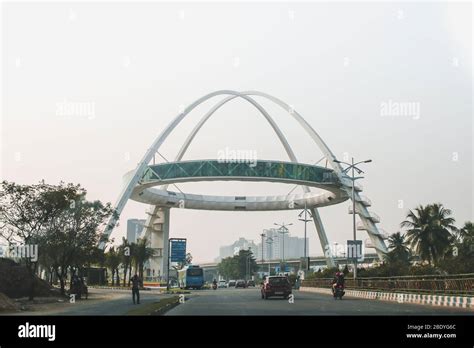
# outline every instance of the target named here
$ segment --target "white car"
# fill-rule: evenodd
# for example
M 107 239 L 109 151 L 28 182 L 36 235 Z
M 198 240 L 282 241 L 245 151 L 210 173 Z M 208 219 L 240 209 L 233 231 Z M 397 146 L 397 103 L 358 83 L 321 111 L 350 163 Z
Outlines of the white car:
M 228 284 L 227 282 L 227 286 L 228 288 L 232 287 L 235 287 L 236 283 L 236 280 L 229 280 Z
M 222 280 L 218 282 L 218 288 L 226 288 L 227 286 L 227 284 L 225 280 Z

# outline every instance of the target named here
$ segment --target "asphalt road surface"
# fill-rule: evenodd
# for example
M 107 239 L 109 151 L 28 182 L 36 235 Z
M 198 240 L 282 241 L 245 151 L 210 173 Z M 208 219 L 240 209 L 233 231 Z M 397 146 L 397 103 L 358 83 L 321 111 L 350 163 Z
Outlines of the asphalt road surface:
M 259 287 L 255 288 L 239 289 L 228 288 L 224 289 L 192 291 L 190 295 L 185 295 L 186 301 L 169 311 L 164 315 L 416 315 L 474 315 L 474 311 L 470 309 L 411 304 L 402 304 L 395 302 L 372 300 L 346 296 L 341 300 L 335 300 L 329 295 L 294 291 L 294 304 L 280 298 L 261 299 Z

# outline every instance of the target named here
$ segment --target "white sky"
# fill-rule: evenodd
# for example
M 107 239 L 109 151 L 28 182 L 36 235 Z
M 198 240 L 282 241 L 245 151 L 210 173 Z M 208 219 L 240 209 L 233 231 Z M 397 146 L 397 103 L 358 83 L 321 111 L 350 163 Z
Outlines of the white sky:
M 283 3 L 101 3 L 4 3 L 2 10 L 2 70 L 1 175 L 3 179 L 24 183 L 67 181 L 82 184 L 88 191 L 88 198 L 115 202 L 121 189 L 122 175 L 133 168 L 158 134 L 182 108 L 203 95 L 218 89 L 259 90 L 274 95 L 292 105 L 315 128 L 339 159 L 346 153 L 359 159 L 371 158 L 374 162 L 365 166 L 364 192 L 373 202 L 372 210 L 382 218 L 381 226 L 390 233 L 396 232 L 408 209 L 420 204 L 440 202 L 452 209 L 459 225 L 473 218 L 472 39 L 472 5 L 468 3 Z M 188 238 L 188 248 L 198 262 L 212 261 L 218 254 L 219 246 L 231 243 L 241 236 L 258 242 L 261 231 L 277 222 L 294 222 L 289 233 L 302 237 L 304 228 L 295 211 L 275 212 L 212 212 L 174 209 L 171 216 L 171 236 Z M 218 112 L 203 128 L 189 149 L 185 159 L 216 158 L 218 151 L 226 148 L 255 150 L 259 159 L 287 159 L 282 147 L 258 111 L 243 101 L 234 100 Z M 285 184 L 220 183 L 179 184 L 180 189 L 195 193 L 238 195 L 285 194 L 293 187 Z M 268 102 L 261 101 L 283 129 L 300 162 L 312 163 L 320 159 L 321 153 L 304 132 L 289 116 Z M 341 243 L 353 237 L 346 203 L 320 210 L 330 241 Z M 196 122 L 219 98 L 198 108 L 174 131 L 160 152 L 171 160 Z M 409 116 L 381 116 L 380 105 L 391 100 L 395 102 L 414 102 L 420 105 L 420 119 Z M 144 218 L 147 206 L 129 201 L 114 236 L 124 235 L 127 218 Z M 94 105 L 94 115 L 60 115 L 57 103 L 66 102 Z M 322 254 L 313 225 L 309 225 L 310 255 Z

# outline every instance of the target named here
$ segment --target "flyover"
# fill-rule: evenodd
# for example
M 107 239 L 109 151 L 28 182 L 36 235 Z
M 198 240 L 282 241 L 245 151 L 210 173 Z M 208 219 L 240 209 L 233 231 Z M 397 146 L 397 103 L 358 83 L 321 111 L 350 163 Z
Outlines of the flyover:
M 148 166 L 138 184 L 132 192 L 131 199 L 139 202 L 163 206 L 176 207 L 192 209 L 219 210 L 247 210 L 245 211 L 298 209 L 305 205 L 309 208 L 321 207 L 341 203 L 349 198 L 343 189 L 340 180 L 333 170 L 324 167 L 297 163 L 259 160 L 253 167 L 246 163 L 230 163 L 214 160 L 194 161 L 170 162 L 157 165 Z M 233 181 L 276 182 L 308 186 L 326 190 L 322 192 L 313 192 L 302 194 L 290 194 L 278 196 L 220 196 L 198 195 L 152 188 L 154 186 L 166 185 L 184 182 L 205 181 Z

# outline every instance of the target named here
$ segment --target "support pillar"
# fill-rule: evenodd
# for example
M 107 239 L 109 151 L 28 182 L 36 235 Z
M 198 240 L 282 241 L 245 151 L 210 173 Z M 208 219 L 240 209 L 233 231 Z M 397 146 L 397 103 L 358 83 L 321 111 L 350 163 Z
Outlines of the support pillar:
M 313 217 L 313 219 L 318 235 L 321 245 L 326 261 L 328 268 L 332 268 L 337 267 L 332 254 L 332 250 L 329 244 L 320 215 L 316 208 L 311 208 L 311 212 Z
M 150 210 L 147 212 L 148 216 L 147 221 L 145 225 L 146 229 L 145 236 L 149 239 L 151 248 L 155 249 L 155 255 L 149 261 L 149 268 L 154 275 L 160 277 L 162 281 L 166 281 L 167 271 L 168 246 L 169 244 L 170 208 L 153 206 L 150 206 Z

